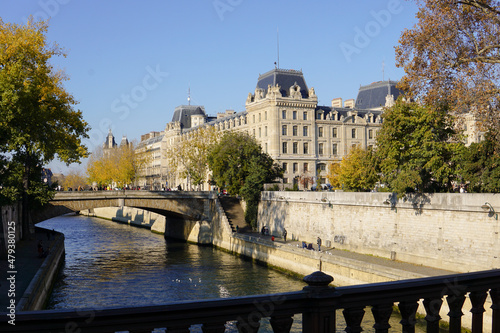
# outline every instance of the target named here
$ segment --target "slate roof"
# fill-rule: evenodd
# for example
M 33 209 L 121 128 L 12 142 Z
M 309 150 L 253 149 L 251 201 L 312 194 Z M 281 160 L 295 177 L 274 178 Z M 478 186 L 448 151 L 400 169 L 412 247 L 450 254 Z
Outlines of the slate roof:
M 294 85 L 295 83 L 300 86 L 301 90 L 300 91 L 303 98 L 308 98 L 309 96 L 308 88 L 306 83 L 302 72 L 297 70 L 277 69 L 276 68 L 258 76 L 257 88 L 260 88 L 267 92 L 268 85 L 274 86 L 277 84 L 281 87 L 280 91 L 283 97 L 289 97 L 290 87 Z
M 183 105 L 175 107 L 174 114 L 172 118 L 172 122 L 181 122 L 181 128 L 191 128 L 191 115 L 201 115 L 206 116 L 205 110 L 204 106 L 186 105 Z
M 385 106 L 386 100 L 386 96 L 391 93 L 394 97 L 395 101 L 402 92 L 396 88 L 397 81 L 388 81 L 381 81 L 375 82 L 365 86 L 361 86 L 358 93 L 355 104 L 355 109 L 370 109 L 377 108 Z

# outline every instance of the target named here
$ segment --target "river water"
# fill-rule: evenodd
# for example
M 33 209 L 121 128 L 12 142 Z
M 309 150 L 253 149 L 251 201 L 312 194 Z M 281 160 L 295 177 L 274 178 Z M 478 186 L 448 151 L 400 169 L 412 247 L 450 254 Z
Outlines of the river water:
M 97 218 L 78 216 L 62 216 L 42 222 L 38 226 L 64 233 L 66 253 L 64 266 L 60 273 L 49 301 L 48 309 L 62 309 L 135 306 L 162 304 L 173 301 L 207 299 L 296 291 L 301 289 L 306 285 L 303 281 L 213 248 L 199 246 L 182 242 L 169 240 L 148 230 Z M 301 332 L 301 316 L 294 316 L 293 332 Z M 271 332 L 267 320 L 263 320 L 260 332 Z M 337 321 L 338 329 L 345 327 L 339 310 Z M 372 331 L 373 322 L 364 322 L 365 331 Z M 391 324 L 400 330 L 396 317 Z M 370 312 L 367 308 L 367 318 Z

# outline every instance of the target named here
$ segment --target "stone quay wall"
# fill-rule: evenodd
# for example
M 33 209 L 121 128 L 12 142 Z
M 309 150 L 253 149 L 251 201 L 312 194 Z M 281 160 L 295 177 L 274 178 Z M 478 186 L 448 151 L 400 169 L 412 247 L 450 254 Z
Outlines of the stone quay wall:
M 316 244 L 317 237 L 321 237 L 323 246 L 383 257 L 421 265 L 462 272 L 486 270 L 500 267 L 500 251 L 499 222 L 497 213 L 481 207 L 488 203 L 496 210 L 500 210 L 500 194 L 470 194 L 466 193 L 434 194 L 410 198 L 406 200 L 398 199 L 389 193 L 319 192 L 263 192 L 260 203 L 258 221 L 259 229 L 266 225 L 272 234 L 281 236 L 285 227 L 290 239 Z

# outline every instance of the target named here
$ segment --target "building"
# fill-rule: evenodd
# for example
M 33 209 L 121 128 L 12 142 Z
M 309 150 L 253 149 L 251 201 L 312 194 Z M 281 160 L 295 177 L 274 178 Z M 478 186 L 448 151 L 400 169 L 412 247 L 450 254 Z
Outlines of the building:
M 150 152 L 151 156 L 141 172 L 140 184 L 159 190 L 164 186 L 173 188 L 179 185 L 185 189 L 192 189 L 188 179 L 182 179 L 181 173 L 169 171 L 167 151 L 180 142 L 183 136 L 204 126 L 213 126 L 220 131 L 232 130 L 245 131 L 254 136 L 261 144 L 264 152 L 268 153 L 285 171 L 283 181 L 284 185 L 296 183 L 302 188 L 308 188 L 319 179 L 321 183 L 326 183 L 327 165 L 333 161 L 340 161 L 355 144 L 365 148 L 375 145 L 377 133 L 381 126 L 381 116 L 383 107 L 392 105 L 401 92 L 396 87 L 396 81 L 381 81 L 360 87 L 356 100 L 350 99 L 343 102 L 341 98 L 334 98 L 329 106 L 318 105 L 318 98 L 313 87 L 309 88 L 301 71 L 276 68 L 259 76 L 254 91 L 247 94 L 245 110 L 240 112 L 229 110 L 214 117 L 207 116 L 204 106 L 182 105 L 176 108 L 171 122 L 167 123 L 164 132 L 142 136 L 138 147 L 140 152 Z M 208 189 L 208 184 L 204 184 L 201 189 Z

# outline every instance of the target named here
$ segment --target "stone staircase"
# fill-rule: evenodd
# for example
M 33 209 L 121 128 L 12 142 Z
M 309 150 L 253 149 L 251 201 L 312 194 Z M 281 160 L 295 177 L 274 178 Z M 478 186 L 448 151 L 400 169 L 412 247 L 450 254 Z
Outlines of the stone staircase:
M 247 231 L 251 231 L 251 227 L 245 223 L 244 212 L 239 199 L 235 197 L 225 196 L 220 196 L 219 200 L 224 211 L 228 219 L 230 225 L 234 233 L 237 229 L 241 232 Z

